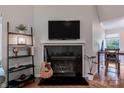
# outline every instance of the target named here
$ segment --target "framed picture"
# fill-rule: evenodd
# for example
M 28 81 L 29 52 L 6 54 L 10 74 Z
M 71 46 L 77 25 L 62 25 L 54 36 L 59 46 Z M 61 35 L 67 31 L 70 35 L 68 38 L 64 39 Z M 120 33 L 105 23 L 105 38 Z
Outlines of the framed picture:
M 26 45 L 26 38 L 24 37 L 18 37 L 17 40 L 17 44 L 22 45 Z

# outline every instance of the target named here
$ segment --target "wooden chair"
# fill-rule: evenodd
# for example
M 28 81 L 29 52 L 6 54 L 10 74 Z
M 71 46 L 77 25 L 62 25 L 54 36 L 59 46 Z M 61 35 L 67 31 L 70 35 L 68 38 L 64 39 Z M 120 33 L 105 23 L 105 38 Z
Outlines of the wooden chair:
M 119 53 L 120 49 L 105 49 L 105 67 L 106 65 L 105 71 L 105 75 L 107 75 L 108 69 L 110 63 L 113 64 L 115 64 L 117 70 L 118 78 L 120 75 L 120 66 Z

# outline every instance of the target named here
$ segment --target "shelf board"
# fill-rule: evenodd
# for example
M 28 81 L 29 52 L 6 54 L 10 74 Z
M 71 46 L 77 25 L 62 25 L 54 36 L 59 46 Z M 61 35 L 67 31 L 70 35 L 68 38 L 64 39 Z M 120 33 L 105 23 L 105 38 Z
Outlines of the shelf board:
M 8 34 L 19 35 L 29 36 L 33 36 L 30 34 L 26 34 L 14 32 L 8 32 Z
M 30 75 L 26 76 L 29 77 L 25 80 L 20 81 L 14 80 L 9 81 L 9 87 L 22 87 L 26 84 L 31 81 L 34 81 L 35 78 L 34 75 Z
M 34 65 L 32 64 L 28 64 L 30 65 L 19 66 L 21 67 L 15 68 L 14 67 L 9 69 L 9 73 L 11 73 L 23 70 L 28 69 L 34 67 Z M 11 70 L 10 71 L 10 69 L 11 69 Z
M 32 47 L 34 45 L 27 45 L 15 44 L 9 44 L 9 47 Z
M 34 55 L 21 55 L 19 56 L 9 56 L 9 59 L 18 58 L 28 57 L 32 57 Z

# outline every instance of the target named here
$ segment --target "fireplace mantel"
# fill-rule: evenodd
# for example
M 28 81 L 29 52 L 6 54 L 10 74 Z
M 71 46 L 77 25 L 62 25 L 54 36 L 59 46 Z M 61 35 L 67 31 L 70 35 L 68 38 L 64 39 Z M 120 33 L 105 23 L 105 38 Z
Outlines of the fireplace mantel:
M 85 44 L 87 42 L 80 40 L 50 40 L 46 41 L 41 41 L 41 44 Z

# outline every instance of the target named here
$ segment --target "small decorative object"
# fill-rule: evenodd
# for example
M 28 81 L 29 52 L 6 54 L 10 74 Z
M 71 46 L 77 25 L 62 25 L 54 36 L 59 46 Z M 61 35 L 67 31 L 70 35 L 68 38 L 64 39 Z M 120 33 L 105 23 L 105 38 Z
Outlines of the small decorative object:
M 26 45 L 26 38 L 24 37 L 18 37 L 17 40 L 17 44 L 24 45 Z
M 23 73 L 19 78 L 19 79 L 24 80 L 26 77 L 25 73 L 24 75 Z
M 27 27 L 23 24 L 19 24 L 21 25 L 16 26 L 17 31 L 19 31 L 19 33 L 25 33 L 26 30 L 27 32 Z
M 15 68 L 18 68 L 19 66 L 19 64 L 15 64 Z
M 18 51 L 19 53 L 18 48 L 13 48 L 13 52 L 15 57 L 19 56 L 18 55 Z

